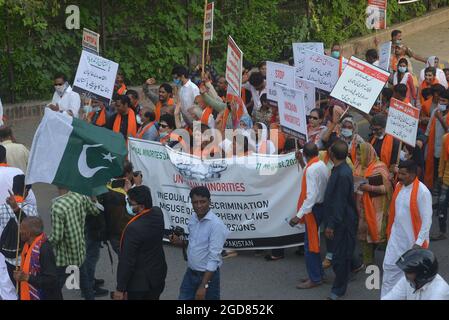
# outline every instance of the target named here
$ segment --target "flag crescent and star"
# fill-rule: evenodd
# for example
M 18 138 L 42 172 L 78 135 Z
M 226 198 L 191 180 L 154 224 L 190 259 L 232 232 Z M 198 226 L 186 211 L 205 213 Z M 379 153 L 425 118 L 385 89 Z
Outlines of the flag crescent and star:
M 90 168 L 87 163 L 87 150 L 90 148 L 97 148 L 102 146 L 102 144 L 98 144 L 94 145 L 83 145 L 83 147 L 82 151 L 78 160 L 78 169 L 81 175 L 85 178 L 91 178 L 99 171 L 103 169 L 108 169 L 108 167 L 101 166 L 93 168 Z M 117 157 L 113 157 L 109 152 L 106 156 L 106 154 L 101 154 L 103 155 L 103 159 L 111 162 Z

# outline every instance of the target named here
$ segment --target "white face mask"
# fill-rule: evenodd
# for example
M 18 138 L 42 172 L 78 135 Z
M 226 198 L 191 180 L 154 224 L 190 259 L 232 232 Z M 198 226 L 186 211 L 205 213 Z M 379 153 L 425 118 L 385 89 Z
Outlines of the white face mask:
M 343 128 L 341 131 L 341 135 L 346 138 L 348 138 L 352 137 L 353 133 L 353 130 L 347 128 Z
M 404 152 L 406 151 L 401 150 L 400 153 L 400 159 L 401 161 L 405 161 L 408 160 L 408 153 Z
M 83 108 L 84 113 L 89 113 L 93 111 L 91 110 L 93 110 L 91 106 L 87 105 L 86 104 Z
M 65 89 L 65 86 L 63 85 L 57 85 L 59 86 L 54 86 L 55 89 L 57 93 L 61 95 L 61 93 L 62 95 Z
M 441 112 L 442 112 L 446 111 L 447 107 L 447 105 L 439 104 L 438 107 Z
M 140 116 L 141 115 L 137 115 L 136 117 L 136 121 L 138 125 L 142 125 L 142 120 Z
M 160 134 L 160 138 L 163 138 L 167 136 L 168 134 L 168 132 L 161 132 Z

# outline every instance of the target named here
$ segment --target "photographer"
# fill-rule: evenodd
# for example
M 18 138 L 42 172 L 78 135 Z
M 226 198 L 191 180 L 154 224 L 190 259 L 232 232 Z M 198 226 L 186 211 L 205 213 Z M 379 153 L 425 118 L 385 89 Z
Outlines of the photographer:
M 178 236 L 174 234 L 170 236 L 171 243 L 180 246 L 187 246 L 187 250 L 188 266 L 180 289 L 179 300 L 220 300 L 220 276 L 219 269 L 222 264 L 221 252 L 229 232 L 220 218 L 210 210 L 211 203 L 209 190 L 205 187 L 200 186 L 192 189 L 190 193 L 193 208 L 196 214 L 192 216 L 188 225 L 189 241 L 180 240 Z
M 167 268 L 164 251 L 162 246 L 164 230 L 164 219 L 161 209 L 157 207 L 153 207 L 151 193 L 149 188 L 145 186 L 138 186 L 128 191 L 128 203 L 135 215 L 126 226 L 123 231 L 120 242 L 120 248 L 119 261 L 117 271 L 117 290 L 112 296 L 114 300 L 124 300 L 127 295 L 127 300 L 158 300 L 165 286 L 165 280 L 167 272 Z

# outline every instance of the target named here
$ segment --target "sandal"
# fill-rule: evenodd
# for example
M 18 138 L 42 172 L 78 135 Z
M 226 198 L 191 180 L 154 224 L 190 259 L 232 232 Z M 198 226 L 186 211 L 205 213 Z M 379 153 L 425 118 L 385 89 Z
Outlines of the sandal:
M 266 261 L 274 261 L 279 260 L 284 258 L 284 256 L 282 256 L 276 257 L 271 255 L 267 255 L 264 257 Z

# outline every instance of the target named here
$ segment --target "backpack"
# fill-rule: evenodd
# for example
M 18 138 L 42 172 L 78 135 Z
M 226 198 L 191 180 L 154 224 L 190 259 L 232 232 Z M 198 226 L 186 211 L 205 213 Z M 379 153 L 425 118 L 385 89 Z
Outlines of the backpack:
M 14 212 L 4 229 L 0 237 L 0 251 L 6 258 L 11 259 L 16 259 L 17 250 L 18 224 Z M 19 247 L 19 254 L 21 253 L 23 246 L 22 242 Z M 25 218 L 25 215 L 22 211 L 21 219 Z

